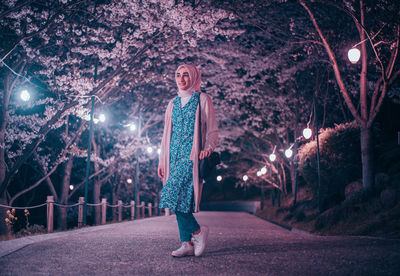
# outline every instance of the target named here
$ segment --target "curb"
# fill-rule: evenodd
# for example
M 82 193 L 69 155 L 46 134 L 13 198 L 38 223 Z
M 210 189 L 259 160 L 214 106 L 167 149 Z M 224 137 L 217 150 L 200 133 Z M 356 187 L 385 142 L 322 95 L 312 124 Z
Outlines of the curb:
M 316 235 L 309 232 L 295 228 L 292 227 L 275 221 L 268 219 L 258 215 L 255 214 L 253 215 L 263 220 L 267 221 L 284 229 L 292 232 L 295 233 L 303 235 L 309 235 L 314 236 Z

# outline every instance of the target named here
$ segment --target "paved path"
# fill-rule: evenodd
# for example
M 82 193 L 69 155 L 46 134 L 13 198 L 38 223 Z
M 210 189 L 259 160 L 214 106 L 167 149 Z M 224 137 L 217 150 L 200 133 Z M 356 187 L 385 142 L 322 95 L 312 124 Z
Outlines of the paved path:
M 203 257 L 189 257 L 177 259 L 170 256 L 170 252 L 179 246 L 175 216 L 160 217 L 88 228 L 56 234 L 34 237 L 25 241 L 31 244 L 0 258 L 0 267 L 1 275 L 400 275 L 400 240 L 362 237 L 322 237 L 291 232 L 246 213 L 220 212 L 202 212 L 196 215 L 200 224 L 207 224 L 210 228 L 209 244 Z M 10 241 L 0 243 L 0 253 L 10 250 Z M 19 247 L 23 246 L 23 242 L 14 239 L 14 244 L 19 243 Z

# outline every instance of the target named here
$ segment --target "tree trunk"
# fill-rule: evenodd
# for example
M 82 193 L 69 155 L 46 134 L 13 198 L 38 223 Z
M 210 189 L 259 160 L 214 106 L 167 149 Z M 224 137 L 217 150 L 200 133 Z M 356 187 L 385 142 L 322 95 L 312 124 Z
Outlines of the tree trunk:
M 113 188 L 112 201 L 112 205 L 116 205 L 118 201 L 117 191 L 114 189 Z M 112 219 L 113 221 L 117 221 L 118 217 L 116 216 L 118 215 L 117 212 L 117 208 L 112 208 Z
M 362 125 L 360 129 L 361 129 L 361 142 L 361 150 L 362 172 L 363 184 L 363 188 L 366 189 L 372 188 L 374 184 L 373 173 L 373 152 L 372 135 L 372 131 L 370 127 L 364 126 Z
M 2 106 L 0 110 L 0 185 L 3 185 L 6 177 L 7 170 L 7 166 L 5 160 L 5 136 L 8 117 L 8 104 L 11 92 L 11 88 L 9 86 L 9 75 L 5 81 L 5 89 L 3 97 Z M 4 235 L 7 234 L 7 227 L 5 223 L 6 214 L 7 208 L 0 207 L 0 235 Z M 0 204 L 4 205 L 8 205 L 7 191 L 6 189 L 0 193 Z
M 4 159 L 5 152 L 3 147 L 0 147 L 0 183 L 3 183 L 6 173 L 6 168 L 5 157 Z M 5 223 L 6 214 L 7 208 L 0 207 L 0 235 L 4 235 L 7 234 L 7 227 Z M 0 195 L 0 204 L 4 205 L 8 205 L 8 202 L 6 194 L 7 190 L 6 190 L 1 194 Z M 4 141 L 4 139 L 0 139 L 0 141 Z M 3 134 L 1 138 L 4 138 Z
M 291 192 L 294 199 L 295 193 L 295 179 L 296 171 L 295 171 L 296 169 L 294 163 L 295 162 L 290 162 L 290 171 L 289 169 L 290 173 L 291 187 Z
M 0 235 L 6 235 L 8 230 L 5 222 L 7 208 L 0 207 Z M 0 196 L 0 204 L 4 205 L 8 205 L 8 202 L 7 197 L 5 192 L 1 195 Z
M 62 182 L 61 192 L 60 199 L 60 203 L 65 205 L 68 204 L 68 197 L 70 182 L 71 175 L 73 164 L 73 157 L 71 156 L 64 168 L 64 174 Z M 58 207 L 57 209 L 58 213 L 58 228 L 62 230 L 68 229 L 67 228 L 67 208 L 62 207 Z

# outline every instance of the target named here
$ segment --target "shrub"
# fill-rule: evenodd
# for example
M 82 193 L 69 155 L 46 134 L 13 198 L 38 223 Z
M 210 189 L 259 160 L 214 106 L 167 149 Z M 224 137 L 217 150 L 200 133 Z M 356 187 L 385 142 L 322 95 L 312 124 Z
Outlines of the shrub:
M 321 131 L 319 135 L 320 153 L 321 190 L 322 208 L 325 209 L 331 207 L 344 199 L 344 191 L 346 184 L 361 177 L 360 131 L 355 122 L 336 125 L 334 128 L 328 128 Z M 317 166 L 317 144 L 315 140 L 301 146 L 298 153 L 299 163 L 299 170 L 307 184 L 311 186 L 314 194 L 315 199 L 318 191 Z

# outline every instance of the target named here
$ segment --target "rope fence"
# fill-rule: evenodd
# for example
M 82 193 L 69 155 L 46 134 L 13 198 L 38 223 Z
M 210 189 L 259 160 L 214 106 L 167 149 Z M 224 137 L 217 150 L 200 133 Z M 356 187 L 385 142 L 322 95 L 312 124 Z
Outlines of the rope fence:
M 27 207 L 14 207 L 0 204 L 0 207 L 21 210 L 28 209 L 33 209 L 42 207 L 48 204 L 46 203 L 44 203 L 39 205 Z
M 107 199 L 103 198 L 100 203 L 86 203 L 87 206 L 101 206 L 101 224 L 106 224 L 107 220 L 107 207 L 114 208 L 118 208 L 118 222 L 122 222 L 122 208 L 130 208 L 130 220 L 134 220 L 138 217 L 145 218 L 145 210 L 147 210 L 148 217 L 153 217 L 153 208 L 155 210 L 154 214 L 159 214 L 158 206 L 156 203 L 153 207 L 152 203 L 148 203 L 147 205 L 142 201 L 140 205 L 135 204 L 135 201 L 132 200 L 129 205 L 124 205 L 122 200 L 118 200 L 118 203 L 114 205 L 107 203 Z M 46 203 L 34 206 L 20 207 L 9 206 L 0 204 L 0 207 L 4 208 L 24 210 L 25 209 L 33 209 L 42 207 L 47 205 L 47 233 L 53 232 L 54 228 L 54 206 L 65 208 L 70 208 L 78 206 L 78 227 L 83 227 L 83 213 L 84 197 L 79 197 L 78 203 L 73 204 L 69 205 L 64 204 L 56 203 L 53 196 L 48 196 Z M 164 208 L 165 216 L 169 216 L 171 211 L 167 208 Z

